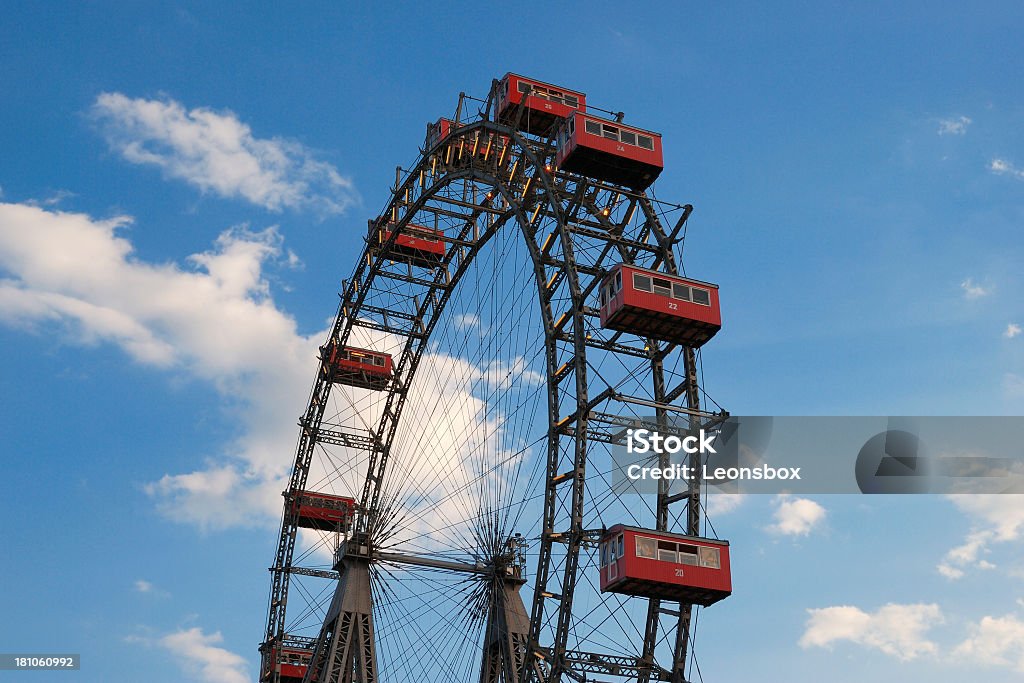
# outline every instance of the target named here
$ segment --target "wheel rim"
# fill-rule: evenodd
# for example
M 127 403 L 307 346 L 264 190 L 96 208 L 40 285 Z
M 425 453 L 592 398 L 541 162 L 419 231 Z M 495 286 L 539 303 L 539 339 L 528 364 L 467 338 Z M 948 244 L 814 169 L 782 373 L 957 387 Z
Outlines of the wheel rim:
M 621 400 L 624 395 L 661 404 L 682 394 L 691 409 L 698 409 L 692 350 L 665 355 L 659 344 L 601 330 L 591 308 L 604 269 L 619 261 L 676 271 L 671 239 L 664 232 L 656 205 L 640 194 L 550 172 L 550 147 L 526 140 L 506 128 L 485 122 L 463 128 L 459 139 L 443 141 L 406 175 L 386 213 L 401 227 L 412 223 L 442 229 L 453 241 L 443 267 L 432 273 L 421 268 L 392 262 L 393 237 L 381 247 L 368 246 L 345 292 L 332 335 L 338 342 L 394 353 L 397 381 L 382 395 L 318 381 L 306 411 L 290 491 L 312 489 L 355 496 L 361 503 L 355 528 L 368 532 L 382 551 L 493 565 L 512 533 L 527 538 L 529 567 L 524 590 L 531 627 L 522 677 L 559 678 L 565 670 L 616 673 L 640 680 L 670 676 L 678 667 L 679 640 L 685 644 L 688 621 L 665 619 L 654 601 L 599 595 L 594 531 L 620 521 L 664 527 L 671 522 L 666 504 L 622 499 L 612 491 L 609 436 L 624 428 L 608 417 L 645 419 L 646 412 Z M 371 565 L 380 679 L 479 679 L 488 605 L 499 601 L 485 578 L 382 561 Z M 294 586 L 305 604 L 285 622 L 284 608 L 272 605 L 267 640 L 287 634 L 314 637 L 326 614 L 332 577 L 329 556 L 340 537 L 322 532 L 295 547 L 295 521 L 285 516 L 273 594 L 286 597 Z M 505 135 L 514 141 L 503 158 L 460 160 L 452 145 Z M 335 433 L 365 432 L 371 448 L 357 451 L 339 445 Z M 503 298 L 485 299 L 481 293 L 500 276 L 511 284 Z M 299 567 L 319 554 L 319 576 L 309 578 Z M 430 396 L 452 399 L 438 412 L 426 408 Z M 426 657 L 409 658 L 410 632 Z M 328 584 L 321 588 L 299 587 L 315 579 Z M 690 207 L 673 207 L 683 223 Z M 473 342 L 474 326 L 489 332 Z M 476 296 L 453 298 L 453 293 L 468 290 Z M 512 296 L 533 289 L 534 296 Z

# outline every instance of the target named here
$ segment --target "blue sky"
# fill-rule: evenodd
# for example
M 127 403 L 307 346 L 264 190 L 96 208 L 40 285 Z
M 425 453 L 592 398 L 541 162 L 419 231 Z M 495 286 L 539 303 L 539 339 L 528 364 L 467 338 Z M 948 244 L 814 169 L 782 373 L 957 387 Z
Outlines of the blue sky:
M 9 3 L 0 14 L 0 267 L 2 512 L 6 598 L 0 651 L 82 651 L 83 672 L 51 677 L 89 681 L 235 681 L 255 678 L 278 520 L 272 506 L 315 366 L 313 355 L 361 246 L 367 220 L 384 206 L 396 164 L 413 164 L 426 122 L 453 111 L 460 90 L 484 97 L 491 79 L 511 70 L 584 91 L 592 102 L 664 135 L 666 169 L 654 189 L 659 198 L 695 204 L 686 245 L 687 271 L 721 285 L 725 329 L 703 353 L 707 391 L 734 414 L 836 414 L 1015 415 L 1024 411 L 1024 98 L 1020 78 L 1024 13 L 1016 2 L 956 9 L 923 3 L 778 3 L 720 8 L 616 4 L 518 6 L 514 15 L 477 5 L 376 8 L 307 3 L 300 7 Z M 1024 512 L 1016 499 L 818 497 L 814 500 L 753 498 L 716 512 L 714 525 L 733 542 L 737 595 L 703 615 L 697 647 L 705 680 L 735 680 L 761 671 L 771 681 L 894 679 L 1016 681 L 1024 670 Z

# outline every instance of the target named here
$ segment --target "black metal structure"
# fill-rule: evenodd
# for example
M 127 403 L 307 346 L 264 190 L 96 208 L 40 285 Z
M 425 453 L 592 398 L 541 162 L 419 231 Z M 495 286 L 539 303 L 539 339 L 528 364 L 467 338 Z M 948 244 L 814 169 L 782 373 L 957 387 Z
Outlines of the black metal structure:
M 694 429 L 713 427 L 726 413 L 702 409 L 695 350 L 600 328 L 595 304 L 600 283 L 610 265 L 623 262 L 676 274 L 676 252 L 692 207 L 660 203 L 641 193 L 553 169 L 553 140 L 524 133 L 520 121 L 494 122 L 491 96 L 471 117 L 461 115 L 470 98 L 461 95 L 454 132 L 421 153 L 411 169 L 398 169 L 392 197 L 381 216 L 396 227 L 384 242 L 369 240 L 344 290 L 328 343 L 369 348 L 393 355 L 393 376 L 384 389 L 343 385 L 318 372 L 305 410 L 286 498 L 304 490 L 354 496 L 355 520 L 343 529 L 299 529 L 297 517 L 286 505 L 272 576 L 261 680 L 322 682 L 473 681 L 510 683 L 601 680 L 686 681 L 692 607 L 597 592 L 595 542 L 604 526 L 620 521 L 699 534 L 701 518 L 699 481 L 685 491 L 662 490 L 654 501 L 634 496 L 626 502 L 612 485 L 611 448 L 628 426 L 664 427 L 681 417 Z M 436 264 L 405 258 L 392 248 L 397 234 L 409 223 L 444 232 L 445 254 Z M 302 669 L 282 667 L 275 653 L 288 646 L 307 648 Z

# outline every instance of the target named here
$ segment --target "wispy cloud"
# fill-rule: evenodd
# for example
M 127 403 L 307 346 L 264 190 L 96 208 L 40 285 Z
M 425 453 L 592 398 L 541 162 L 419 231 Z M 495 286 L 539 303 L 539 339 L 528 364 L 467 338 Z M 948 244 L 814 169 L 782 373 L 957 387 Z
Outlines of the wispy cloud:
M 809 618 L 799 644 L 802 648 L 819 647 L 830 648 L 835 642 L 848 641 L 879 650 L 898 659 L 906 661 L 938 652 L 937 644 L 927 638 L 927 633 L 933 625 L 941 624 L 944 620 L 939 606 L 935 604 L 888 604 L 871 613 L 854 606 L 837 606 L 808 610 Z
M 970 519 L 972 528 L 962 543 L 948 551 L 936 568 L 940 574 L 950 579 L 960 579 L 970 569 L 991 569 L 995 566 L 985 558 L 992 544 L 1014 541 L 1024 536 L 1024 495 L 1006 494 L 987 495 L 952 495 L 948 498 Z
M 480 329 L 481 323 L 479 316 L 469 313 L 457 314 L 454 318 L 454 323 L 457 329 L 464 330 L 476 328 Z
M 170 594 L 166 591 L 156 587 L 152 582 L 142 579 L 137 579 L 133 584 L 133 590 L 138 593 L 152 596 L 162 598 L 170 597 Z
M 939 122 L 938 135 L 964 135 L 968 127 L 972 122 L 971 118 L 964 116 L 959 116 L 946 119 L 941 119 Z
M 962 578 L 969 567 L 984 568 L 991 568 L 991 564 L 980 558 L 981 553 L 988 553 L 988 545 L 994 539 L 994 534 L 987 530 L 975 530 L 970 533 L 962 544 L 951 549 L 936 568 L 941 575 L 949 579 L 954 580 Z
M 62 203 L 64 200 L 75 197 L 75 193 L 65 190 L 57 190 L 47 197 L 43 199 L 28 200 L 25 203 L 36 206 L 49 207 L 55 207 Z
M 773 516 L 775 522 L 767 528 L 770 532 L 783 535 L 798 536 L 804 536 L 809 534 L 823 523 L 826 517 L 826 509 L 816 502 L 809 499 L 780 494 L 776 499 L 776 509 Z
M 993 288 L 984 286 L 975 282 L 973 278 L 969 277 L 959 284 L 964 293 L 965 298 L 969 300 L 975 300 L 987 296 L 993 292 Z
M 988 168 L 992 172 L 998 175 L 1007 175 L 1016 178 L 1020 180 L 1024 180 L 1024 170 L 1018 168 L 1010 162 L 1000 158 L 996 158 L 991 161 Z
M 1009 323 L 1006 328 L 1003 334 L 1004 338 L 1010 339 L 1014 338 L 1018 336 L 1023 332 L 1021 326 L 1015 323 Z
M 357 199 L 353 184 L 332 165 L 317 159 L 311 151 L 298 142 L 277 138 L 256 138 L 250 127 L 229 111 L 218 112 L 205 108 L 188 109 L 172 99 L 152 100 L 132 98 L 117 92 L 100 94 L 91 108 L 92 117 L 111 148 L 131 163 L 159 167 L 167 177 L 182 180 L 200 189 L 227 198 L 241 198 L 271 211 L 308 210 L 324 215 L 341 213 Z
M 707 516 L 711 518 L 733 512 L 741 507 L 747 498 L 747 494 L 733 493 L 716 493 L 703 498 Z
M 941 562 L 936 568 L 939 573 L 946 578 L 952 580 L 956 580 L 961 578 L 965 575 L 964 571 L 945 562 Z

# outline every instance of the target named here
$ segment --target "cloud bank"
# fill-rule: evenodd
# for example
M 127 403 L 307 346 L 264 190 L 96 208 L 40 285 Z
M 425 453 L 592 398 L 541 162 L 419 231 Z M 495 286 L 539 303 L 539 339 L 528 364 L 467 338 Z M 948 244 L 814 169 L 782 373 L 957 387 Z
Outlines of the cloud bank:
M 298 333 L 294 319 L 275 306 L 262 270 L 267 263 L 282 260 L 281 238 L 273 228 L 255 232 L 240 227 L 224 231 L 209 250 L 187 257 L 183 263 L 144 263 L 134 256 L 132 244 L 120 233 L 132 222 L 126 215 L 102 220 L 83 214 L 54 211 L 31 205 L 0 203 L 0 323 L 31 328 L 59 325 L 64 343 L 84 345 L 111 343 L 123 349 L 135 362 L 206 382 L 216 388 L 240 429 L 236 438 L 221 451 L 212 453 L 191 472 L 167 475 L 145 487 L 168 517 L 208 529 L 273 523 L 279 518 L 284 477 L 294 450 L 295 429 L 293 416 L 305 398 L 318 343 L 326 336 L 326 330 L 306 337 Z

